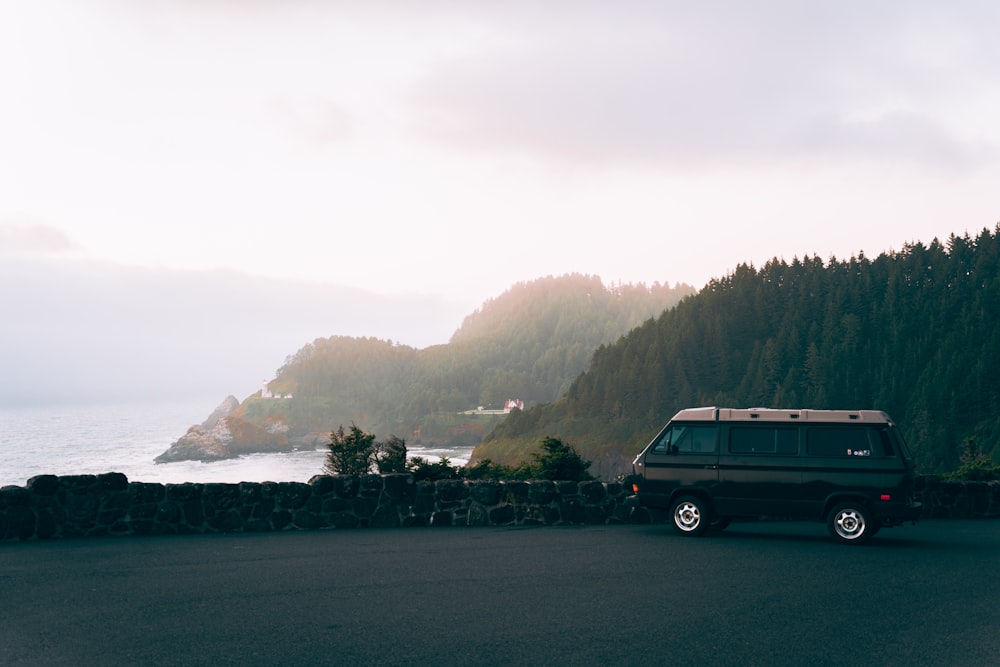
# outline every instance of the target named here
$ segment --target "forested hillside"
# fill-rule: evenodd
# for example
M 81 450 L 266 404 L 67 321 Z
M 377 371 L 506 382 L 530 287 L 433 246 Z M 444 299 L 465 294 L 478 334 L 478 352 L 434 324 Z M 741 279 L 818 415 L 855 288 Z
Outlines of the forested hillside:
M 268 388 L 275 394 L 294 396 L 290 399 L 265 399 L 252 397 L 244 402 L 240 414 L 250 421 L 270 428 L 281 427 L 292 437 L 313 433 L 326 434 L 340 426 L 354 424 L 383 438 L 393 434 L 412 442 L 474 446 L 504 416 L 458 414 L 481 407 L 501 409 L 507 399 L 521 399 L 526 405 L 557 400 L 584 369 L 597 346 L 613 342 L 633 328 L 658 315 L 695 291 L 691 286 L 635 285 L 605 287 L 598 277 L 575 274 L 520 283 L 467 317 L 449 343 L 420 350 L 372 338 L 334 337 L 314 340 L 288 359 Z
M 1000 453 L 1000 248 L 1000 225 L 977 236 L 952 236 L 946 242 L 914 243 L 871 260 L 862 255 L 846 260 L 810 258 L 788 262 L 775 259 L 759 269 L 743 264 L 658 318 L 639 327 L 618 342 L 597 349 L 586 372 L 577 378 L 561 401 L 517 413 L 494 429 L 474 455 L 503 463 L 521 460 L 539 438 L 548 434 L 565 440 L 594 462 L 593 472 L 607 478 L 630 469 L 631 458 L 679 408 L 697 406 L 858 409 L 879 407 L 893 416 L 899 423 L 924 473 L 955 469 L 967 438 L 971 438 L 996 461 Z

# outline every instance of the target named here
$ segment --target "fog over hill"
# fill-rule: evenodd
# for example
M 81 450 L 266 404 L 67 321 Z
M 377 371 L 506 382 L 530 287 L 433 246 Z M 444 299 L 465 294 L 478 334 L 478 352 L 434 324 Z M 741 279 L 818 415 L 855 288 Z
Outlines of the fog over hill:
M 107 263 L 5 258 L 0 265 L 0 406 L 169 399 L 187 396 L 217 401 L 230 394 L 242 397 L 256 390 L 264 379 L 270 379 L 289 354 L 315 338 L 336 335 L 377 337 L 420 348 L 448 341 L 472 307 L 424 295 L 386 296 L 352 288 L 258 277 L 229 271 L 187 271 L 126 267 Z

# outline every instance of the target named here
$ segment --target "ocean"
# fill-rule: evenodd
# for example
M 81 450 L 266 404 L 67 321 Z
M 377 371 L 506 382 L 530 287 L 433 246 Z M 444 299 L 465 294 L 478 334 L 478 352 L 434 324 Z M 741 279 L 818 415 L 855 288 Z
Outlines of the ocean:
M 10 485 L 24 486 L 31 477 L 43 474 L 65 475 L 121 472 L 131 481 L 159 483 L 269 481 L 306 481 L 322 472 L 326 456 L 326 448 L 288 453 L 257 454 L 208 463 L 187 461 L 155 465 L 154 459 L 185 433 L 191 425 L 203 422 L 220 401 L 187 401 L 171 402 L 107 404 L 69 407 L 0 407 L 0 487 Z M 433 462 L 445 455 L 453 465 L 464 465 L 471 454 L 471 448 L 425 448 L 407 443 L 408 456 L 421 456 Z

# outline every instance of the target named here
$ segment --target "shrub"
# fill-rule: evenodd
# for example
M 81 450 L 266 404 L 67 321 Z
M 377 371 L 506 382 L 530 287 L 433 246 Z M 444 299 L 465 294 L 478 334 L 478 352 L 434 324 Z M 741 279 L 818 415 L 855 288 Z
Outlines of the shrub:
M 323 468 L 324 473 L 335 475 L 361 475 L 369 473 L 376 458 L 375 435 L 364 432 L 353 423 L 349 433 L 345 432 L 342 424 L 337 431 L 331 432 L 327 461 Z
M 987 455 L 983 453 L 975 438 L 970 437 L 965 440 L 964 451 L 960 457 L 962 465 L 955 471 L 942 476 L 947 479 L 971 481 L 983 481 L 1000 480 L 1000 465 L 995 464 Z
M 556 481 L 585 481 L 595 479 L 587 471 L 592 463 L 581 458 L 574 448 L 551 436 L 544 438 L 540 443 L 541 451 L 532 453 L 533 462 L 510 466 L 495 463 L 488 459 L 467 467 L 453 466 L 448 458 L 443 456 L 435 463 L 418 456 L 408 460 L 405 440 L 393 435 L 385 441 L 376 441 L 374 434 L 364 432 L 353 423 L 348 433 L 342 426 L 330 434 L 329 450 L 323 472 L 332 475 L 360 475 L 369 473 L 374 465 L 380 474 L 409 472 L 416 481 L 452 479 L 487 480 L 519 480 L 542 479 Z
M 583 460 L 573 447 L 554 437 L 548 436 L 541 441 L 542 452 L 532 454 L 535 461 L 533 467 L 537 477 L 545 480 L 586 481 L 594 478 L 587 470 L 592 462 Z
M 415 481 L 434 481 L 448 479 L 457 479 L 462 477 L 462 468 L 452 466 L 450 460 L 442 455 L 438 462 L 431 463 L 422 457 L 414 457 L 406 464 L 406 470 L 412 474 Z
M 404 440 L 394 435 L 392 435 L 385 441 L 379 441 L 375 443 L 375 459 L 379 474 L 400 473 L 407 472 L 407 462 L 406 464 L 407 451 Z
M 535 477 L 533 467 L 529 464 L 522 463 L 518 466 L 508 466 L 494 463 L 491 459 L 483 459 L 475 464 L 462 469 L 462 474 L 465 479 L 474 480 L 491 480 L 495 481 L 516 480 L 526 480 Z
M 592 463 L 581 458 L 574 448 L 564 443 L 559 439 L 550 436 L 543 439 L 540 444 L 542 451 L 532 453 L 533 462 L 511 467 L 495 463 L 486 458 L 474 465 L 462 469 L 463 477 L 467 479 L 519 480 L 542 479 L 556 481 L 586 481 L 594 478 L 586 471 Z

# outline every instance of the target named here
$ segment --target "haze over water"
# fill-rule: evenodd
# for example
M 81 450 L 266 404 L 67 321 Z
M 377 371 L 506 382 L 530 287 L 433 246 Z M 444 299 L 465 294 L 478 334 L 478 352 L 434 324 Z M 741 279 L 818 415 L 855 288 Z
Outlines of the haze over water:
M 215 405 L 210 401 L 185 400 L 173 402 L 120 403 L 87 406 L 0 408 L 0 487 L 8 485 L 24 486 L 31 477 L 43 474 L 69 475 L 121 472 L 131 481 L 167 483 L 201 482 L 284 481 L 306 482 L 315 475 L 322 474 L 326 450 L 254 455 L 209 463 L 189 461 L 155 465 L 154 458 L 163 452 L 193 424 L 202 422 Z M 408 444 L 408 454 L 435 461 L 441 456 L 449 457 L 453 465 L 465 464 L 471 448 L 425 449 Z

